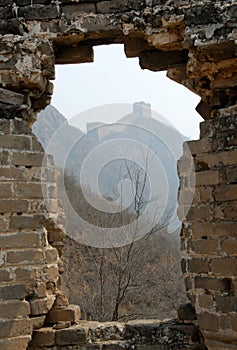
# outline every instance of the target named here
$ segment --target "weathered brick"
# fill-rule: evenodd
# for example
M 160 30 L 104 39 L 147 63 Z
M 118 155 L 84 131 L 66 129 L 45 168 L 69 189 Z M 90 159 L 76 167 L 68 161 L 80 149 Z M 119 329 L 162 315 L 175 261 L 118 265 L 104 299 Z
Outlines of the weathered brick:
M 32 300 L 30 301 L 31 315 L 33 316 L 47 314 L 52 307 L 55 300 L 55 296 L 54 295 L 50 295 L 43 299 L 38 299 Z
M 219 184 L 220 181 L 219 176 L 219 172 L 216 170 L 210 171 L 212 170 L 208 170 L 206 171 L 197 172 L 196 175 L 196 186 L 208 185 L 212 185 Z
M 214 240 L 208 239 L 202 239 L 198 240 L 192 240 L 191 243 L 191 248 L 193 252 L 200 254 L 204 254 L 208 255 L 213 254 L 217 254 L 217 252 L 218 242 Z
M 10 220 L 10 228 L 15 229 L 41 229 L 45 223 L 45 217 L 42 215 L 26 216 L 28 215 L 18 215 L 16 216 L 12 216 Z
M 62 8 L 62 12 L 66 17 L 67 18 L 74 18 L 82 14 L 89 13 L 95 13 L 96 11 L 96 9 L 95 4 L 91 3 L 80 4 L 79 2 L 79 4 L 71 5 L 64 5 Z
M 47 263 L 49 263 L 49 264 L 57 262 L 58 258 L 58 252 L 56 248 L 47 248 L 49 249 L 45 250 L 45 252 Z
M 44 254 L 42 250 L 38 249 L 29 249 L 27 250 L 23 250 L 7 251 L 7 259 L 6 259 L 8 264 L 39 264 L 44 262 Z
M 31 144 L 31 140 L 29 137 L 25 136 L 6 135 L 0 135 L 0 148 L 5 149 L 27 150 L 30 150 Z
M 237 185 L 225 185 L 223 186 L 219 186 L 215 187 L 214 193 L 214 197 L 216 201 L 228 201 L 237 200 Z
M 211 263 L 211 268 L 214 274 L 219 275 L 227 276 L 230 275 L 236 275 L 237 267 L 237 258 L 232 258 L 229 257 L 225 258 L 213 259 Z
M 237 183 L 237 167 L 230 167 L 225 170 L 226 182 L 229 183 Z
M 195 155 L 205 153 L 212 152 L 212 143 L 206 138 L 204 139 L 197 140 L 193 141 L 190 141 L 186 142 L 187 146 L 189 149 L 191 153 L 191 154 Z
M 225 221 L 227 222 L 218 222 L 210 223 L 208 222 L 192 223 L 192 227 L 191 229 L 192 233 L 192 237 L 196 239 L 204 237 L 220 237 L 235 236 L 236 232 L 236 223 L 234 223 L 230 221 Z
M 49 265 L 43 268 L 43 272 L 45 279 L 45 280 L 50 281 L 57 281 L 59 276 L 59 274 L 58 265 Z
M 34 331 L 31 344 L 34 347 L 41 347 L 54 346 L 55 344 L 55 330 L 54 330 L 51 328 L 41 328 L 43 329 L 36 330 Z
M 237 314 L 233 315 L 231 317 L 231 324 L 233 331 L 237 332 Z
M 9 163 L 10 153 L 8 151 L 0 150 L 0 165 L 7 165 Z
M 237 312 L 237 297 L 231 296 L 220 296 L 218 295 L 214 298 L 216 298 L 216 305 L 217 311 L 220 311 L 224 313 L 235 312 Z
M 218 315 L 209 313 L 208 312 L 204 312 L 204 313 L 197 315 L 199 327 L 200 326 L 202 330 L 218 331 L 219 329 Z
M 28 208 L 28 201 L 26 200 L 8 199 L 10 200 L 1 199 L 3 200 L 0 200 L 0 212 L 3 213 L 16 213 L 21 212 L 19 213 L 26 212 L 27 212 Z
M 213 194 L 213 187 L 205 187 L 207 186 L 203 187 L 204 186 L 200 187 L 195 191 L 198 191 L 199 193 L 200 198 L 200 202 L 206 203 L 204 202 L 210 202 L 214 201 Z
M 30 342 L 31 338 L 31 334 L 27 335 L 29 336 L 21 336 L 12 338 L 0 339 L 0 346 L 1 350 L 13 350 L 26 349 L 29 342 Z
M 3 183 L 0 183 L 0 197 L 1 199 L 6 198 L 8 198 L 12 196 L 13 195 L 12 186 L 13 188 L 12 183 L 8 183 L 7 182 Z
M 20 320 L 1 320 L 0 318 L 0 338 L 8 338 L 12 336 L 26 335 L 31 333 L 31 326 L 30 321 L 26 319 Z
M 19 16 L 24 18 L 28 20 L 53 19 L 59 18 L 60 14 L 58 11 L 57 6 L 49 5 L 45 5 L 35 4 L 35 5 L 23 7 L 20 7 L 19 12 Z
M 8 218 L 0 215 L 0 231 L 2 232 L 6 232 L 8 229 L 8 225 L 9 221 Z
M 22 120 L 18 120 L 14 119 L 13 121 L 12 119 L 11 129 L 11 133 L 17 135 L 29 135 L 33 136 L 32 131 L 29 124 L 30 123 L 26 123 L 28 122 Z
M 36 154 L 38 153 L 23 152 L 21 153 L 17 152 L 13 152 L 15 153 L 12 153 L 11 160 L 12 164 L 20 166 L 30 166 L 41 167 L 43 163 L 44 155 L 45 154 L 40 153 Z
M 74 323 L 78 323 L 79 319 L 80 321 L 81 314 L 80 307 L 76 305 L 70 305 L 65 308 L 53 308 L 49 313 L 48 318 L 48 322 L 53 324 L 62 321 L 68 321 Z
M 0 239 L 0 243 L 2 248 L 8 249 L 11 248 L 40 247 L 45 244 L 45 232 L 41 231 L 35 232 L 37 231 L 33 231 L 31 232 L 21 232 L 13 233 L 1 234 Z
M 0 134 L 10 134 L 10 131 L 11 121 L 6 119 L 1 119 L 0 122 Z M 2 90 L 1 88 L 0 91 Z
M 213 297 L 210 295 L 204 294 L 206 295 L 199 295 L 199 303 L 200 307 L 210 309 L 212 307 L 213 303 Z
M 207 169 L 210 168 L 214 168 L 226 166 L 231 165 L 235 165 L 237 162 L 237 150 L 233 150 L 231 151 L 221 152 L 214 154 L 209 154 L 197 155 L 195 160 L 196 168 L 199 169 L 199 168 L 203 169 L 203 164 L 205 164 Z
M 78 326 L 75 326 L 70 328 L 56 331 L 56 345 L 65 345 L 82 344 L 86 342 L 86 334 L 85 330 Z
M 19 282 L 26 282 L 35 281 L 37 277 L 37 270 L 31 266 L 22 266 L 14 269 L 13 272 L 14 281 Z
M 0 301 L 0 312 L 1 318 L 6 319 L 16 319 L 24 317 L 27 317 L 30 313 L 30 306 L 28 302 L 24 301 L 19 301 L 13 300 L 11 301 Z
M 8 284 L 10 285 L 0 287 L 0 300 L 11 300 L 15 299 L 20 300 L 25 298 L 26 294 L 26 286 L 23 284 L 16 284 L 12 285 Z
M 207 259 L 195 258 L 194 258 L 188 261 L 188 271 L 192 273 L 207 273 L 209 270 L 209 264 Z
M 195 280 L 195 286 L 196 288 L 200 288 L 205 290 L 209 290 L 223 292 L 230 292 L 231 286 L 230 280 L 226 278 L 222 279 L 214 278 L 216 277 L 211 278 L 207 277 L 195 277 L 194 282 Z
M 32 199 L 43 198 L 42 188 L 41 184 L 31 183 L 17 183 L 15 186 L 15 193 L 17 197 L 22 198 Z
M 235 239 L 227 239 L 222 242 L 221 243 L 221 247 L 227 254 L 236 255 L 237 249 L 237 240 Z
M 208 204 L 192 205 L 188 212 L 186 216 L 186 219 L 190 221 L 198 221 L 211 219 L 212 215 L 213 207 L 211 204 L 207 203 Z
M 9 271 L 2 268 L 1 267 L 0 274 L 0 281 L 4 283 L 5 282 L 9 282 L 11 280 L 10 277 L 10 273 Z

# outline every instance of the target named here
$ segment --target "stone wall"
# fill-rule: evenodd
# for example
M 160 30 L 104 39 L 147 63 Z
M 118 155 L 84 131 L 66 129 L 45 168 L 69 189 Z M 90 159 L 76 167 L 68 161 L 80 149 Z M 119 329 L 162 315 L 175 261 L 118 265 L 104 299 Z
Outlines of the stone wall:
M 236 85 L 237 62 L 236 55 L 236 35 L 237 5 L 234 0 L 225 1 L 119 0 L 103 1 L 63 0 L 59 1 L 41 0 L 0 0 L 0 137 L 1 159 L 0 246 L 1 281 L 0 290 L 0 349 L 25 349 L 34 329 L 41 327 L 44 322 L 64 322 L 64 326 L 77 322 L 80 316 L 78 307 L 69 306 L 66 300 L 59 290 L 60 285 L 59 274 L 60 266 L 61 240 L 64 236 L 64 231 L 58 224 L 58 202 L 56 196 L 54 167 L 52 163 L 42 164 L 43 150 L 29 128 L 36 118 L 36 113 L 48 105 L 53 89 L 50 80 L 54 79 L 54 64 L 93 62 L 93 46 L 114 43 L 124 43 L 126 57 L 139 57 L 141 68 L 154 71 L 168 69 L 168 76 L 202 97 L 197 109 L 206 121 L 201 126 L 201 140 L 187 143 L 193 155 L 195 168 L 193 173 L 186 150 L 179 166 L 181 180 L 180 203 L 180 214 L 183 218 L 182 247 L 184 257 L 182 265 L 188 295 L 197 312 L 198 321 L 209 349 L 235 349 L 237 341 L 236 297 L 236 278 L 237 266 L 235 230 L 236 188 L 236 143 L 235 139 L 237 90 Z M 185 210 L 190 198 L 189 192 L 193 192 L 195 186 L 195 196 L 189 212 Z M 51 313 L 45 318 L 51 308 Z

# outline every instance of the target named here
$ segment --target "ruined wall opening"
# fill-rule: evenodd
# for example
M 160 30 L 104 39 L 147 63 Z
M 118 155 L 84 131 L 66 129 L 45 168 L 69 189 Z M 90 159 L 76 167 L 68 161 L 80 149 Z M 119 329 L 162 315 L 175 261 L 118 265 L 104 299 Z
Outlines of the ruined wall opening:
M 64 178 L 65 192 L 60 182 L 59 193 L 64 203 L 66 214 L 67 237 L 63 254 L 64 268 L 62 283 L 70 302 L 81 306 L 85 318 L 102 321 L 112 321 L 145 318 L 153 318 L 162 319 L 176 316 L 177 306 L 186 300 L 179 261 L 181 260 L 179 236 L 181 227 L 176 214 L 178 193 L 178 180 L 176 163 L 183 153 L 182 145 L 188 138 L 198 138 L 200 117 L 194 110 L 199 101 L 198 97 L 178 84 L 166 78 L 166 72 L 156 73 L 140 69 L 138 59 L 125 57 L 123 45 L 114 45 L 94 47 L 95 53 L 94 63 L 67 66 L 63 65 L 56 66 L 55 92 L 51 103 L 67 116 L 68 122 L 53 107 L 49 107 L 40 114 L 33 128 L 47 152 L 53 154 L 57 167 L 65 169 Z M 151 222 L 142 226 L 138 235 L 137 228 L 126 228 L 126 233 L 135 237 L 131 240 L 120 243 L 114 242 L 103 250 L 103 245 L 82 238 L 90 228 L 86 226 L 84 220 L 98 228 L 111 229 L 127 225 L 144 211 L 148 200 L 153 202 L 157 212 L 166 207 L 162 215 L 154 212 L 154 208 L 150 208 L 142 220 Z M 101 169 L 91 167 L 85 182 L 80 176 L 84 163 L 90 152 L 94 163 L 101 158 Z M 132 203 L 127 207 L 128 200 L 124 194 L 127 190 L 123 181 L 130 181 L 132 185 Z M 113 217 L 104 208 L 100 196 L 114 206 Z M 98 172 L 98 194 L 91 183 L 94 172 Z M 83 222 L 79 222 L 74 213 L 82 217 Z M 85 200 L 87 203 L 77 197 L 85 198 L 83 191 L 87 191 Z M 107 160 L 103 159 L 102 153 L 107 153 Z M 154 109 L 158 111 L 159 105 L 163 113 L 159 114 Z M 103 142 L 103 151 L 97 151 Z M 171 122 L 176 123 L 177 132 Z M 93 207 L 96 201 L 97 212 Z M 190 123 L 191 112 L 194 116 Z M 98 232 L 94 232 L 94 236 L 98 236 Z M 70 210 L 71 205 L 75 211 Z

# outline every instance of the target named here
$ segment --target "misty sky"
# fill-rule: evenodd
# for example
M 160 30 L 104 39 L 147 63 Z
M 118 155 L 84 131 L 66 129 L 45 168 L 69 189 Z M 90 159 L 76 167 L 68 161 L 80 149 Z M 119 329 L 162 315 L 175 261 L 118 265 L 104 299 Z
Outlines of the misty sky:
M 81 112 L 86 111 L 91 108 L 114 103 L 119 104 L 132 104 L 135 102 L 143 101 L 151 104 L 153 110 L 161 115 L 173 124 L 173 126 L 185 135 L 193 139 L 199 137 L 199 124 L 202 120 L 195 110 L 200 98 L 182 86 L 168 79 L 165 72 L 151 72 L 140 68 L 137 58 L 132 59 L 125 56 L 122 45 L 111 45 L 95 47 L 95 63 L 75 65 L 62 65 L 56 66 L 56 79 L 54 82 L 55 87 L 52 104 L 69 120 L 79 114 L 76 120 L 76 124 L 83 129 L 85 125 Z M 83 114 L 86 115 L 86 121 L 96 121 L 99 116 L 89 112 Z M 101 121 L 106 122 L 113 122 L 117 117 L 101 116 Z

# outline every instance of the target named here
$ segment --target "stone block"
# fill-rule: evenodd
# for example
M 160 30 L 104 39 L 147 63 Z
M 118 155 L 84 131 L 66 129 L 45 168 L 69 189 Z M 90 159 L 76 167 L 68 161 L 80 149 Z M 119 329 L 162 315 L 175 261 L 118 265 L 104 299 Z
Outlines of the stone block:
M 229 183 L 237 183 L 237 167 L 230 167 L 225 170 L 226 182 Z
M 13 184 L 9 182 L 10 183 L 5 182 L 4 183 L 0 183 L 0 197 L 1 199 L 6 198 L 12 197 L 13 195 Z
M 24 249 L 26 250 L 21 250 L 7 251 L 7 257 L 6 262 L 9 264 L 39 264 L 43 263 L 45 259 L 43 251 L 40 249 Z
M 43 271 L 44 277 L 46 281 L 57 281 L 59 276 L 59 274 L 58 265 L 48 265 L 43 268 Z
M 220 183 L 219 172 L 217 171 L 200 171 L 202 172 L 197 172 L 195 175 L 196 186 L 211 185 L 219 184 Z
M 217 331 L 219 330 L 219 325 L 218 316 L 217 314 L 207 313 L 209 312 L 205 312 L 198 315 L 197 314 L 198 322 L 199 326 L 204 330 Z
M 25 284 L 9 284 L 6 286 L 1 286 L 0 289 L 0 300 L 12 300 L 14 299 L 19 300 L 23 300 L 26 296 L 27 293 Z
M 233 331 L 237 332 L 237 314 L 235 314 L 231 316 L 231 324 Z
M 3 199 L 4 200 L 0 200 L 0 212 L 3 213 L 19 213 L 26 212 L 28 211 L 28 207 L 29 205 L 28 200 L 23 200 L 11 199 L 7 200 Z
M 51 328 L 41 328 L 43 329 L 35 330 L 32 337 L 31 347 L 45 347 L 54 346 L 55 344 L 55 330 L 54 330 Z
M 226 257 L 226 258 L 213 259 L 211 263 L 211 269 L 214 274 L 219 275 L 227 276 L 232 275 L 236 275 L 237 267 L 237 258 Z
M 195 161 L 196 167 L 198 171 L 199 167 L 201 170 L 203 167 L 203 163 L 207 169 L 216 168 L 225 166 L 234 165 L 237 163 L 237 150 L 231 150 L 227 152 L 220 152 L 213 154 L 207 154 L 197 155 Z
M 231 184 L 233 185 L 228 185 L 216 186 L 214 192 L 214 197 L 216 201 L 228 201 L 237 200 L 237 185 Z
M 126 38 L 125 41 L 124 45 L 125 47 L 125 52 L 126 56 L 130 58 L 134 57 L 138 57 L 141 52 L 150 49 L 148 42 L 143 38 Z
M 56 248 L 49 248 L 45 250 L 45 254 L 47 263 L 49 264 L 56 263 L 58 260 L 58 252 Z
M 56 345 L 61 345 L 59 346 L 66 345 L 72 345 L 76 344 L 77 345 L 86 343 L 86 338 L 87 340 L 85 328 L 84 329 L 79 326 L 74 326 L 69 328 L 56 331 Z
M 56 64 L 63 64 L 88 63 L 93 62 L 94 58 L 93 48 L 91 46 L 87 45 L 76 45 L 78 46 L 69 47 L 65 46 L 57 50 L 55 60 L 56 60 Z
M 227 239 L 221 242 L 221 247 L 223 250 L 225 252 L 230 255 L 236 255 L 237 249 L 237 240 L 235 239 Z
M 24 95 L 18 93 L 2 88 L 0 88 L 0 101 L 8 104 L 12 104 L 15 105 L 20 106 L 23 104 L 24 100 Z
M 225 293 L 229 293 L 231 288 L 231 283 L 230 279 L 225 278 L 223 279 L 212 277 L 214 278 L 204 277 L 195 277 L 195 288 L 199 288 L 210 291 L 218 291 L 222 293 L 225 292 Z
M 67 18 L 74 18 L 83 14 L 94 13 L 96 13 L 96 8 L 94 3 L 76 3 L 78 4 L 68 5 L 64 5 L 62 8 L 62 12 L 65 16 Z
M 30 334 L 26 336 L 21 336 L 12 338 L 0 339 L 0 346 L 1 350 L 13 350 L 26 349 L 29 342 L 30 342 L 31 338 L 31 334 Z
M 206 153 L 212 152 L 212 143 L 207 139 L 202 139 L 198 140 L 190 141 L 186 142 L 188 148 L 192 155 L 194 155 Z
M 139 63 L 142 69 L 148 69 L 152 71 L 158 71 L 167 70 L 167 68 L 178 65 L 182 64 L 186 64 L 188 59 L 188 52 L 187 50 L 179 51 L 163 51 L 156 49 L 152 49 L 154 50 L 144 51 L 139 55 Z M 161 36 L 163 35 L 164 38 L 164 33 L 162 33 Z M 169 40 L 167 37 L 167 41 Z
M 237 312 L 237 297 L 231 296 L 227 296 L 225 295 L 223 296 L 218 295 L 215 297 L 216 301 L 216 305 L 217 311 L 219 311 L 223 313 Z
M 32 330 L 30 322 L 28 319 L 16 320 L 1 320 L 0 318 L 0 338 L 7 338 L 14 337 L 22 335 L 30 335 Z
M 80 307 L 76 305 L 68 305 L 67 307 L 63 308 L 53 308 L 49 313 L 48 318 L 48 322 L 51 324 L 56 323 L 62 321 L 68 321 L 72 323 L 78 323 L 80 319 L 81 315 Z
M 17 183 L 15 186 L 15 191 L 16 197 L 20 198 L 35 199 L 43 198 L 42 188 L 41 184 L 31 183 Z
M 27 317 L 30 313 L 30 306 L 28 302 L 24 301 L 21 301 L 13 300 L 11 301 L 0 301 L 0 317 L 3 319 L 18 319 Z
M 0 148 L 4 149 L 8 149 L 12 150 L 16 149 L 17 150 L 30 150 L 31 146 L 31 140 L 30 138 L 26 136 L 10 135 L 0 135 Z
M 50 295 L 46 297 L 47 298 L 31 300 L 30 303 L 31 311 L 31 315 L 34 316 L 47 314 L 52 307 L 55 300 L 55 296 L 54 295 Z
M 28 166 L 41 167 L 43 163 L 44 155 L 43 153 L 39 153 L 21 152 L 14 152 L 11 157 L 11 161 L 13 165 L 22 166 Z
M 8 218 L 4 217 L 5 216 L 0 216 L 0 230 L 1 232 L 5 232 L 8 231 L 8 225 L 9 221 Z
M 188 261 L 188 271 L 192 273 L 208 273 L 209 269 L 209 264 L 207 259 L 195 258 L 194 258 Z
M 10 134 L 11 125 L 11 121 L 6 119 L 1 119 L 0 122 L 0 134 L 4 134 L 6 135 Z
M 10 282 L 11 280 L 10 275 L 10 271 L 9 271 L 5 269 L 4 270 L 2 266 L 0 272 L 0 280 L 2 283 L 6 282 Z
M 2 249 L 17 248 L 23 248 L 28 247 L 32 248 L 39 247 L 43 245 L 45 240 L 44 234 L 45 233 L 41 232 L 31 231 L 33 232 L 23 232 L 11 233 L 1 234 L 0 239 Z
M 198 222 L 196 221 L 209 220 L 212 218 L 213 207 L 211 204 L 207 203 L 205 204 L 203 204 L 192 206 L 189 210 L 186 215 L 186 219 L 189 221 Z M 185 218 L 185 215 L 184 216 Z
M 210 255 L 215 254 L 213 255 L 217 254 L 218 243 L 216 240 L 208 239 L 193 240 L 195 239 L 191 240 L 191 250 L 197 254 Z
M 199 295 L 199 306 L 203 308 L 209 309 L 212 308 L 213 302 L 213 297 L 210 295 Z
M 225 237 L 230 236 L 228 237 L 235 236 L 236 228 L 236 223 L 229 221 L 225 221 L 227 222 L 210 223 L 208 222 L 192 223 L 192 237 L 196 239 L 204 237 L 214 237 L 218 238 Z
M 17 216 L 12 216 L 10 220 L 10 228 L 13 229 L 32 229 L 30 230 L 36 229 L 40 229 L 44 226 L 45 222 L 45 217 L 42 215 L 26 216 L 28 215 L 15 215 Z
M 18 282 L 26 282 L 35 281 L 37 274 L 36 268 L 34 267 L 25 265 L 25 266 L 16 267 L 14 270 L 14 272 L 13 277 L 14 275 L 14 281 Z
M 30 318 L 30 320 L 32 327 L 34 330 L 43 328 L 43 327 L 45 323 L 46 315 L 36 316 Z
M 36 5 L 21 7 L 19 9 L 19 17 L 23 17 L 27 20 L 42 20 L 46 19 L 46 20 L 59 18 L 60 16 L 60 8 L 59 11 L 56 5 L 48 5 L 34 4 Z

